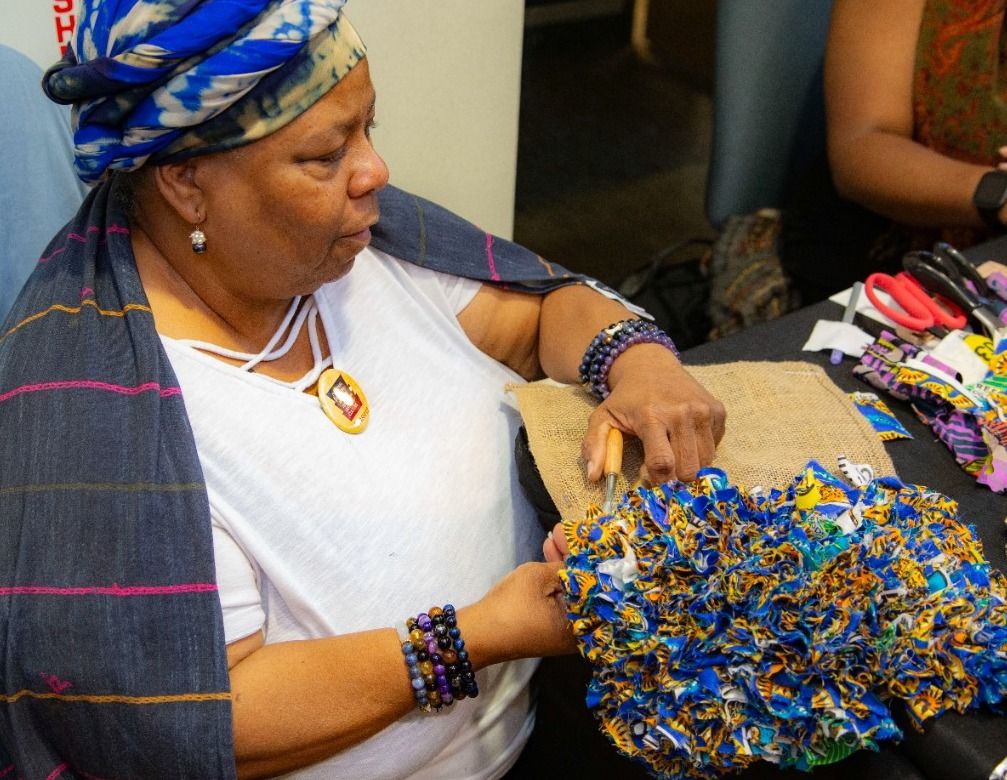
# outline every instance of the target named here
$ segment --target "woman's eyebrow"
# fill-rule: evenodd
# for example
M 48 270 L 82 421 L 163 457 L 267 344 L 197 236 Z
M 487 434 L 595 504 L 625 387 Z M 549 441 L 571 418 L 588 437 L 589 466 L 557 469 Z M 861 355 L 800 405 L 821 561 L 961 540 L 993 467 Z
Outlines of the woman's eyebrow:
M 362 121 L 359 115 L 355 115 L 333 123 L 326 129 L 326 135 L 329 131 L 345 135 L 363 121 L 369 121 L 374 116 L 376 108 L 376 95 L 372 95 L 372 98 Z

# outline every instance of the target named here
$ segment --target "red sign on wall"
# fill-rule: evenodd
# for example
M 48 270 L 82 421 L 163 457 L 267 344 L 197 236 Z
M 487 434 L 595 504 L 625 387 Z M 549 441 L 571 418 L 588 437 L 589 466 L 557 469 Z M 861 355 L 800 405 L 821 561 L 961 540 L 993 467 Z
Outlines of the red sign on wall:
M 56 40 L 61 56 L 65 54 L 67 48 L 73 39 L 76 23 L 76 0 L 53 0 L 52 5 L 54 17 Z

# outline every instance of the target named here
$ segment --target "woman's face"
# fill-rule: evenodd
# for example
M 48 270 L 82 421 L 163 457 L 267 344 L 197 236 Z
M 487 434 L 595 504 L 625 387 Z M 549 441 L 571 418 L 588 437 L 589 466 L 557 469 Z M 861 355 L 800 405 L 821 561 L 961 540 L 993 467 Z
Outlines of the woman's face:
M 355 256 L 370 242 L 370 227 L 378 220 L 377 192 L 388 183 L 388 169 L 369 139 L 375 112 L 375 96 L 366 59 L 362 61 L 314 106 L 279 131 L 245 147 L 203 159 L 192 174 L 206 196 L 206 220 L 200 227 L 205 231 L 210 249 L 206 256 L 219 282 L 239 297 L 258 302 L 314 292 L 322 284 L 340 278 L 350 270 Z

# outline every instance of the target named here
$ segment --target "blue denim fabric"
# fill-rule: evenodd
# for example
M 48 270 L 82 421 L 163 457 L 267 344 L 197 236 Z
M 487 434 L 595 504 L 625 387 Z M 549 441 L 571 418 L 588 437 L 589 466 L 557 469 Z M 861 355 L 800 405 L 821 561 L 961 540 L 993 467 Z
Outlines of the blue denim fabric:
M 42 72 L 32 61 L 13 49 L 0 45 L 0 103 L 3 119 L 0 123 L 0 323 L 6 314 L 49 240 L 75 214 L 87 189 L 72 172 L 73 154 L 68 109 L 51 103 L 42 92 L 40 85 Z

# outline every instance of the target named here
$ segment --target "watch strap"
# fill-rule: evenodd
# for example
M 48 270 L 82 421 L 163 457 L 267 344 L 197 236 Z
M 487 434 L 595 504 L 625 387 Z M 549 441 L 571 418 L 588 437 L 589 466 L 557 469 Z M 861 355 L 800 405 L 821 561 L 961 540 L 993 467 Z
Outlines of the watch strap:
M 986 173 L 982 176 L 973 194 L 973 204 L 983 221 L 989 229 L 995 232 L 1002 232 L 1006 226 L 1000 219 L 999 212 L 1007 202 L 1007 171 L 993 170 Z
M 999 209 L 982 207 L 976 206 L 981 218 L 987 227 L 992 231 L 998 232 L 1004 230 L 1004 224 L 1000 221 L 999 214 Z

